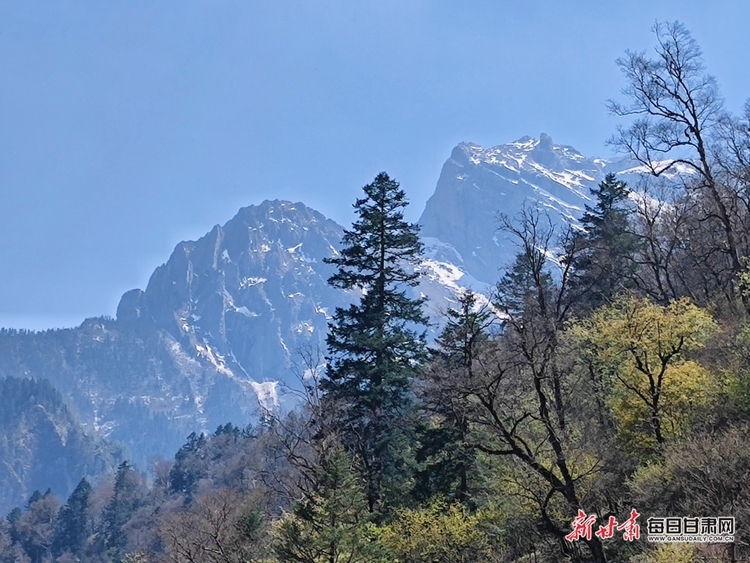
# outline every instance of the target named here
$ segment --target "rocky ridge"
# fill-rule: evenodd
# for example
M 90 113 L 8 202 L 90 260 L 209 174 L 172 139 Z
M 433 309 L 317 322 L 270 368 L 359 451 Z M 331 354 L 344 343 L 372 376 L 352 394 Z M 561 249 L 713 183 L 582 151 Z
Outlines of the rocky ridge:
M 143 467 L 153 455 L 171 456 L 191 431 L 210 431 L 229 421 L 241 425 L 257 420 L 263 409 L 284 409 L 293 405 L 305 368 L 299 351 L 323 350 L 328 319 L 337 306 L 346 306 L 356 295 L 332 288 L 325 282 L 334 270 L 323 259 L 337 254 L 344 228 L 301 203 L 276 200 L 246 207 L 224 225 L 217 225 L 199 240 L 179 243 L 168 260 L 153 273 L 146 288 L 131 290 L 123 295 L 114 318 L 89 318 L 78 328 L 35 333 L 7 330 L 0 332 L 0 375 L 46 379 L 61 393 L 66 405 L 87 431 L 124 445 L 125 453 Z M 465 142 L 457 146 L 443 167 L 434 195 L 429 199 L 420 220 L 426 253 L 420 266 L 423 276 L 416 293 L 428 297 L 427 312 L 434 321 L 429 333 L 437 333 L 444 312 L 464 287 L 488 294 L 515 253 L 514 243 L 497 231 L 496 211 L 514 215 L 525 205 L 546 209 L 559 229 L 576 222 L 589 198 L 589 190 L 609 172 L 630 173 L 625 162 L 586 158 L 571 147 L 555 144 L 544 134 L 538 140 L 527 138 L 489 149 Z

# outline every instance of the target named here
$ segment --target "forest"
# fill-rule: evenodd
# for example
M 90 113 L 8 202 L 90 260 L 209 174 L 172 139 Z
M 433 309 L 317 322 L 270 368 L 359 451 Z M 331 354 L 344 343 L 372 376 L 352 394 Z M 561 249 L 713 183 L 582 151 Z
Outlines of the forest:
M 172 460 L 155 460 L 149 476 L 125 461 L 114 476 L 94 483 L 83 478 L 67 500 L 39 491 L 0 522 L 0 562 L 343 563 L 595 562 L 668 563 L 750 561 L 750 450 L 746 445 L 750 422 L 750 102 L 739 116 L 725 110 L 715 79 L 706 71 L 700 49 L 683 24 L 664 23 L 654 26 L 655 50 L 627 53 L 617 61 L 626 82 L 620 101 L 610 101 L 609 109 L 622 123 L 610 142 L 644 169 L 638 185 L 627 185 L 610 174 L 596 188 L 579 224 L 562 233 L 532 204 L 512 216 L 497 214 L 498 227 L 514 238 L 519 252 L 489 298 L 465 291 L 448 311 L 441 335 L 428 346 L 422 300 L 408 297 L 407 288 L 417 285 L 422 247 L 417 226 L 405 221 L 406 193 L 385 172 L 378 175 L 354 204 L 357 220 L 345 233 L 341 251 L 328 260 L 337 270 L 328 282 L 357 296 L 350 308 L 338 308 L 330 321 L 327 349 L 299 351 L 300 408 L 285 415 L 267 411 L 258 424 L 240 428 L 228 422 L 210 435 L 192 433 Z M 735 518 L 733 543 L 660 543 L 646 541 L 650 517 Z

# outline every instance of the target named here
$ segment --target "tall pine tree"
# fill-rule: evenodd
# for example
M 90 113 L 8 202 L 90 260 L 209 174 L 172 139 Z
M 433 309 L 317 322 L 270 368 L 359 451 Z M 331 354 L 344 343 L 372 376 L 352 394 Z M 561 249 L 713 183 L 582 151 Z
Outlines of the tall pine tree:
M 126 460 L 119 465 L 115 480 L 113 495 L 106 507 L 103 515 L 104 537 L 105 545 L 110 556 L 116 560 L 120 560 L 124 553 L 128 537 L 123 531 L 125 526 L 133 514 L 143 503 L 144 493 L 143 484 L 140 477 L 132 466 Z
M 351 229 L 344 232 L 342 253 L 326 261 L 339 267 L 328 283 L 338 288 L 361 291 L 360 303 L 337 309 L 329 328 L 327 373 L 321 383 L 325 402 L 338 413 L 335 424 L 347 449 L 358 458 L 364 472 L 369 511 L 385 514 L 403 493 L 408 447 L 404 416 L 410 405 L 410 387 L 419 364 L 426 356 L 425 333 L 419 329 L 427 322 L 422 310 L 423 300 L 407 296 L 406 290 L 417 285 L 419 275 L 416 268 L 422 252 L 417 226 L 404 221 L 403 210 L 407 204 L 404 192 L 383 172 L 370 184 L 364 187 L 365 197 L 357 200 L 354 206 L 358 217 Z
M 91 485 L 84 476 L 70 496 L 65 506 L 60 509 L 57 519 L 57 528 L 53 544 L 53 548 L 56 555 L 68 551 L 75 555 L 82 555 L 90 532 L 91 523 L 88 512 L 89 508 L 89 499 L 92 489 Z
M 471 482 L 476 464 L 476 451 L 466 446 L 470 430 L 468 412 L 471 407 L 470 390 L 474 382 L 475 372 L 481 364 L 478 358 L 484 345 L 490 340 L 489 330 L 496 318 L 488 307 L 479 305 L 477 295 L 471 291 L 463 291 L 458 298 L 458 308 L 446 310 L 446 325 L 436 341 L 437 349 L 433 351 L 432 360 L 421 376 L 418 394 L 425 416 L 420 428 L 420 444 L 416 454 L 416 460 L 424 465 L 416 474 L 415 495 L 421 502 L 439 495 L 450 501 L 455 500 L 468 504 L 472 503 Z
M 582 302 L 584 310 L 594 309 L 609 303 L 615 294 L 632 286 L 635 264 L 633 256 L 638 244 L 638 239 L 629 227 L 627 202 L 630 191 L 625 183 L 617 180 L 615 174 L 608 174 L 597 188 L 591 189 L 597 203 L 594 207 L 586 206 L 586 212 L 580 220 L 585 232 L 577 235 L 573 241 L 576 247 L 573 257 L 573 267 L 572 288 Z

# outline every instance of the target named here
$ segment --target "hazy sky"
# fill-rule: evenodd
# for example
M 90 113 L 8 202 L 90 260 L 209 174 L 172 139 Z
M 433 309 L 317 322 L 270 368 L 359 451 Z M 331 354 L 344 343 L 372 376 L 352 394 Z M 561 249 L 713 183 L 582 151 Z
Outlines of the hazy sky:
M 490 146 L 544 132 L 590 156 L 608 156 L 605 143 L 617 123 L 605 110 L 606 99 L 617 97 L 624 83 L 613 61 L 627 49 L 653 49 L 651 27 L 656 20 L 681 20 L 703 48 L 707 67 L 717 78 L 729 108 L 738 111 L 749 94 L 750 1 L 732 1 L 487 1 L 399 0 L 283 1 L 152 1 L 24 2 L 0 0 L 0 327 L 37 328 L 78 325 L 85 317 L 113 313 L 121 293 L 134 287 L 144 288 L 153 269 L 165 261 L 179 240 L 194 239 L 231 218 L 240 207 L 275 198 L 302 201 L 345 225 L 352 220 L 351 203 L 381 169 L 400 181 L 411 200 L 411 220 L 417 219 L 453 146 L 464 140 Z

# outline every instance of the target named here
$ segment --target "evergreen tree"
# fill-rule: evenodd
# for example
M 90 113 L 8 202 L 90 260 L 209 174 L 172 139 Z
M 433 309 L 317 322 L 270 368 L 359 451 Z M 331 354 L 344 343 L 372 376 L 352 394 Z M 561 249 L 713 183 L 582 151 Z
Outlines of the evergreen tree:
M 339 267 L 328 283 L 338 288 L 362 291 L 359 303 L 336 310 L 328 336 L 328 368 L 321 385 L 326 402 L 339 413 L 335 425 L 349 451 L 358 457 L 365 472 L 368 506 L 371 512 L 387 507 L 396 496 L 402 494 L 407 449 L 403 417 L 410 404 L 410 387 L 418 365 L 426 356 L 425 334 L 417 330 L 427 322 L 421 308 L 424 300 L 408 297 L 405 290 L 418 284 L 417 265 L 422 252 L 417 226 L 403 221 L 403 210 L 407 203 L 398 183 L 382 172 L 364 190 L 366 197 L 357 200 L 354 206 L 358 217 L 351 230 L 345 230 L 341 254 L 326 261 Z
M 208 443 L 206 436 L 202 433 L 198 435 L 193 431 L 187 438 L 187 442 L 182 446 L 175 456 L 175 462 L 169 474 L 169 482 L 171 491 L 184 494 L 187 502 L 191 500 L 199 481 L 206 476 L 206 451 Z M 219 435 L 219 428 L 215 434 Z M 225 429 L 220 426 L 221 431 Z
M 474 373 L 477 368 L 480 349 L 489 339 L 488 331 L 494 319 L 490 309 L 477 305 L 477 295 L 470 291 L 465 291 L 459 297 L 458 308 L 446 311 L 447 323 L 436 343 L 438 347 L 433 354 L 433 359 L 421 379 L 419 389 L 423 407 L 428 415 L 424 427 L 420 429 L 420 446 L 417 452 L 417 461 L 423 463 L 423 468 L 417 472 L 416 496 L 421 502 L 438 495 L 450 500 L 456 499 L 466 504 L 471 500 L 470 487 L 470 476 L 476 464 L 476 451 L 465 447 L 470 429 L 467 412 L 471 404 L 466 394 L 472 385 Z
M 623 289 L 630 288 L 635 265 L 632 257 L 637 247 L 637 237 L 629 230 L 628 211 L 624 204 L 628 200 L 629 190 L 625 183 L 617 180 L 615 175 L 610 173 L 592 192 L 597 201 L 594 207 L 586 206 L 586 212 L 580 221 L 585 231 L 574 238 L 574 242 L 572 287 L 582 300 L 586 310 L 595 309 L 610 302 L 613 296 Z
M 144 492 L 140 478 L 133 468 L 127 461 L 123 461 L 118 468 L 115 480 L 113 496 L 105 509 L 104 518 L 105 545 L 115 560 L 119 560 L 127 541 L 127 537 L 123 530 L 128 521 L 138 507 L 142 504 Z
M 292 513 L 288 514 L 277 524 L 275 550 L 278 560 L 283 563 L 316 563 L 329 562 L 366 563 L 380 561 L 378 545 L 368 538 L 367 527 L 368 516 L 360 478 L 351 468 L 351 459 L 341 447 L 336 447 L 316 468 L 312 488 L 305 492 L 302 499 L 295 502 Z
M 67 504 L 60 509 L 57 519 L 57 527 L 53 544 L 54 553 L 58 555 L 68 550 L 75 555 L 81 555 L 84 550 L 89 531 L 88 503 L 92 488 L 87 480 L 83 478 L 68 499 Z

